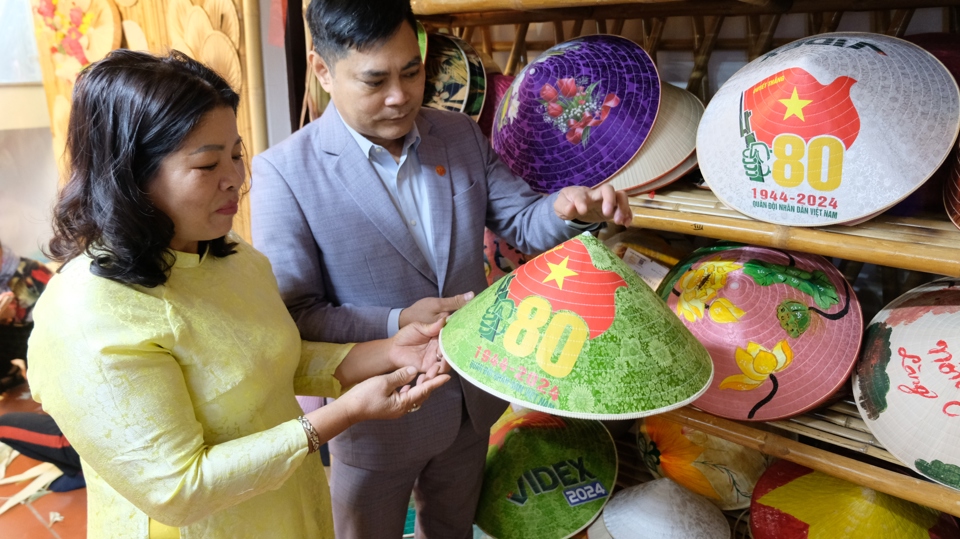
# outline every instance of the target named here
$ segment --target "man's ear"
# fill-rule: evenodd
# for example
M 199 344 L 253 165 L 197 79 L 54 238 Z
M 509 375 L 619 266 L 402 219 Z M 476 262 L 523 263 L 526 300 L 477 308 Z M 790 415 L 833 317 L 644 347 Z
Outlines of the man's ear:
M 308 61 L 321 86 L 327 93 L 331 93 L 333 76 L 332 70 L 327 64 L 325 60 L 316 51 L 312 50 L 308 52 Z

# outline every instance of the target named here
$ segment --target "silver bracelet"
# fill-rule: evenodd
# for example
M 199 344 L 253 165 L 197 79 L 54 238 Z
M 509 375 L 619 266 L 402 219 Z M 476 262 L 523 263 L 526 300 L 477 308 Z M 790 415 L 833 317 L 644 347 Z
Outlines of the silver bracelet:
M 319 450 L 322 444 L 319 436 L 309 420 L 304 416 L 299 416 L 299 420 L 306 434 L 308 441 L 308 454 L 313 453 Z

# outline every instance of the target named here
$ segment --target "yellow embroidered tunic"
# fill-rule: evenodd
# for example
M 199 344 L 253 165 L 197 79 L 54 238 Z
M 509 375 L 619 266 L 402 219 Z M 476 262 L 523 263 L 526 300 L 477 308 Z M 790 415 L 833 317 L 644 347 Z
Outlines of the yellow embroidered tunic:
M 179 253 L 167 284 L 154 288 L 124 285 L 91 274 L 87 257 L 75 259 L 51 280 L 34 311 L 36 325 L 29 343 L 29 378 L 34 397 L 53 417 L 82 458 L 88 489 L 88 537 L 100 539 L 147 539 L 150 519 L 179 528 L 182 539 L 253 538 L 333 538 L 328 488 L 319 456 L 307 457 L 308 441 L 297 418 L 301 413 L 294 394 L 338 396 L 341 387 L 332 374 L 352 346 L 304 342 L 282 302 L 267 258 L 233 235 L 238 253 L 224 258 Z

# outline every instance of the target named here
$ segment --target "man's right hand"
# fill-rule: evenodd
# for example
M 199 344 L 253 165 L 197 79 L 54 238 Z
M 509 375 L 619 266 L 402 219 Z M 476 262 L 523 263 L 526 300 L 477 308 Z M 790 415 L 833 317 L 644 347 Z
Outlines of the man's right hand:
M 429 325 L 461 308 L 470 300 L 475 296 L 472 291 L 449 298 L 424 298 L 416 302 L 409 307 L 402 310 L 399 316 L 399 327 L 402 328 L 407 325 L 414 322 L 421 322 Z

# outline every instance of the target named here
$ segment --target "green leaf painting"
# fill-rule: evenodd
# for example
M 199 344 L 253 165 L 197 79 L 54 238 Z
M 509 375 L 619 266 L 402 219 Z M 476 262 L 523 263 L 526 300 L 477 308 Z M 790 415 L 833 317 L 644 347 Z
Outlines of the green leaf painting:
M 744 264 L 743 272 L 752 277 L 755 282 L 762 286 L 784 283 L 812 297 L 814 301 L 820 308 L 825 310 L 839 303 L 839 298 L 837 290 L 823 271 L 817 270 L 811 272 L 792 266 L 787 266 L 771 263 L 756 259 L 752 259 Z
M 860 393 L 859 403 L 866 413 L 869 420 L 877 420 L 882 412 L 888 407 L 886 398 L 891 386 L 889 377 L 886 371 L 892 355 L 890 340 L 893 329 L 882 322 L 877 322 L 869 326 L 866 333 L 864 350 L 857 366 L 857 379 Z
M 914 464 L 918 470 L 925 475 L 939 482 L 959 490 L 960 488 L 960 466 L 943 462 L 939 460 L 935 460 L 931 463 L 921 459 L 917 459 Z
M 743 244 L 731 242 L 720 242 L 714 245 L 700 248 L 695 251 L 687 258 L 674 266 L 663 279 L 655 292 L 666 302 L 669 298 L 671 293 L 677 281 L 695 264 L 708 255 L 717 252 L 743 247 Z

